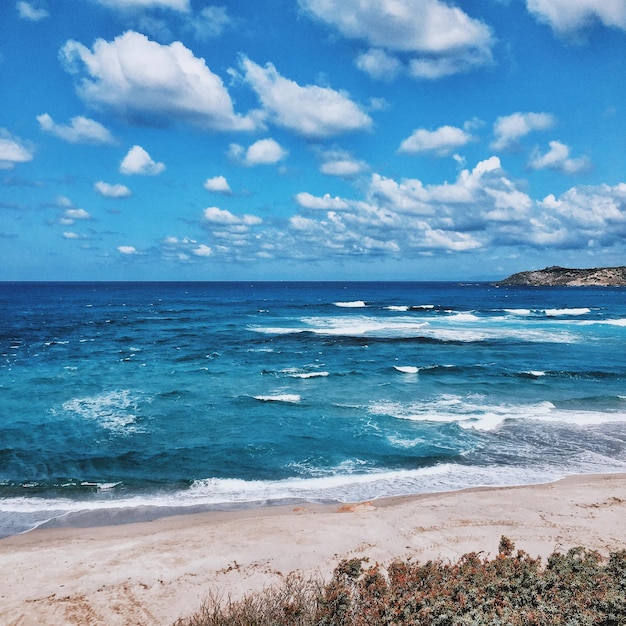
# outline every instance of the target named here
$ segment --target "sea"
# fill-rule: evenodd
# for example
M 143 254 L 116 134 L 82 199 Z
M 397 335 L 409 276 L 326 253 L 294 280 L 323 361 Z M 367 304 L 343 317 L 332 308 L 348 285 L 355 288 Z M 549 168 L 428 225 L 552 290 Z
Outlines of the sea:
M 626 289 L 601 287 L 561 288 L 506 287 L 488 283 L 428 282 L 262 282 L 22 283 L 0 283 L 0 537 L 48 526 L 119 523 L 187 512 L 223 510 L 304 502 L 337 503 L 475 487 L 545 483 L 573 474 L 626 472 Z

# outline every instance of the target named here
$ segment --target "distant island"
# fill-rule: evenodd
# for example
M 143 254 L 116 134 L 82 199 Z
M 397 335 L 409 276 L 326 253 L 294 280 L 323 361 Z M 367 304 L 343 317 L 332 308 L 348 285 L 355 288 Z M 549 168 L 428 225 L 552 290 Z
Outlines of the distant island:
M 512 275 L 496 284 L 506 286 L 565 286 L 572 287 L 587 286 L 618 287 L 626 286 L 626 266 L 600 268 L 580 269 L 565 268 L 557 266 L 552 266 L 541 270 L 520 272 Z

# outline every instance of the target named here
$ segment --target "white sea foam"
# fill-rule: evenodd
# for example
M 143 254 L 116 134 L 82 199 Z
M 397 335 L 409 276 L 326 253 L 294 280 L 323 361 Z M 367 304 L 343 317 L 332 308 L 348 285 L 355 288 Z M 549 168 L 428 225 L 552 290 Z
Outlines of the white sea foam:
M 583 326 L 598 325 L 605 325 L 622 327 L 626 326 L 626 318 L 619 318 L 615 319 L 595 320 L 580 320 L 572 323 Z
M 408 305 L 391 305 L 384 307 L 386 310 L 398 312 L 405 312 L 409 310 L 409 309 Z
M 459 312 L 452 315 L 453 320 L 456 322 L 473 322 L 478 321 L 481 319 L 473 313 L 465 312 Z
M 295 403 L 299 403 L 301 400 L 301 396 L 297 394 L 276 394 L 274 395 L 259 395 L 253 396 L 255 399 L 264 402 L 274 402 Z
M 141 430 L 136 423 L 139 398 L 127 390 L 116 390 L 92 396 L 74 398 L 63 403 L 62 408 L 66 411 L 74 414 L 84 419 L 96 421 L 101 426 L 106 429 L 119 434 L 127 434 L 133 432 L 137 432 Z
M 303 379 L 307 379 L 321 377 L 328 377 L 330 372 L 324 371 L 319 371 L 315 372 L 293 372 L 288 375 L 293 378 Z
M 529 342 L 564 343 L 576 343 L 579 337 L 568 329 L 548 329 L 520 327 L 504 327 L 487 319 L 482 319 L 470 313 L 457 313 L 446 317 L 428 320 L 412 316 L 378 317 L 358 315 L 348 317 L 342 316 L 332 316 L 306 317 L 299 320 L 301 325 L 297 327 L 276 327 L 248 326 L 251 331 L 266 334 L 278 335 L 308 332 L 321 335 L 366 338 L 424 338 L 442 341 L 475 342 L 503 339 L 510 339 Z
M 517 309 L 504 309 L 504 313 L 505 312 L 512 315 L 522 316 L 524 317 L 529 316 L 535 313 L 536 312 L 530 309 L 525 309 L 519 308 Z
M 546 316 L 550 317 L 567 316 L 579 316 L 587 314 L 591 311 L 589 308 L 583 307 L 581 308 L 562 308 L 546 309 L 545 312 Z
M 479 398 L 444 395 L 433 400 L 406 404 L 395 402 L 374 402 L 368 407 L 371 413 L 379 415 L 387 415 L 400 419 L 422 422 L 436 422 L 455 423 L 464 428 L 482 430 L 493 430 L 499 427 L 507 420 L 533 420 L 568 423 L 583 426 L 626 421 L 626 417 L 620 412 L 585 410 L 574 410 L 558 408 L 552 403 L 547 401 L 530 404 L 496 404 L 482 403 Z
M 418 373 L 420 368 L 419 368 L 415 366 L 393 366 L 395 367 L 393 368 L 402 373 L 409 374 L 416 374 Z
M 362 300 L 356 300 L 358 301 L 336 302 L 332 303 L 337 307 L 346 308 L 363 308 L 367 306 L 366 302 Z

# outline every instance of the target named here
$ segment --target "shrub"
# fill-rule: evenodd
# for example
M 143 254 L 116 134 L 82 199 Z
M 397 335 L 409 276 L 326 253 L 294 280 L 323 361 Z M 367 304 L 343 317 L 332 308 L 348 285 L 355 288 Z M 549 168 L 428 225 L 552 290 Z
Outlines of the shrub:
M 476 553 L 467 554 L 454 563 L 431 561 L 422 564 L 404 560 L 395 560 L 386 569 L 378 564 L 364 568 L 365 559 L 353 559 L 341 562 L 328 582 L 291 575 L 280 585 L 235 602 L 223 602 L 213 595 L 196 615 L 176 622 L 176 626 L 365 626 L 375 625 L 400 626 L 561 626 L 626 626 L 626 551 L 612 553 L 606 562 L 595 552 L 580 548 L 571 549 L 566 554 L 554 553 L 548 558 L 545 566 L 522 551 L 515 552 L 515 546 L 507 537 L 501 537 L 498 556 L 490 560 Z

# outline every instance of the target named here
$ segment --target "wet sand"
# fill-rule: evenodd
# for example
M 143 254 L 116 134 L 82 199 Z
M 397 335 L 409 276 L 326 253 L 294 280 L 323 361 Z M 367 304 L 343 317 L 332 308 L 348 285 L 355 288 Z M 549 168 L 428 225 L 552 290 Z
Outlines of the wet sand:
M 626 474 L 570 477 L 547 485 L 477 489 L 380 500 L 350 505 L 300 505 L 183 515 L 120 525 L 40 529 L 0 540 L 0 623 L 7 626 L 78 624 L 94 626 L 165 625 L 197 610 L 210 590 L 235 598 L 277 582 L 290 571 L 328 575 L 340 560 L 357 556 L 388 564 L 395 557 L 454 560 L 470 551 L 483 551 L 487 557 L 495 555 L 501 534 L 534 557 L 583 545 L 604 555 L 626 547 Z

